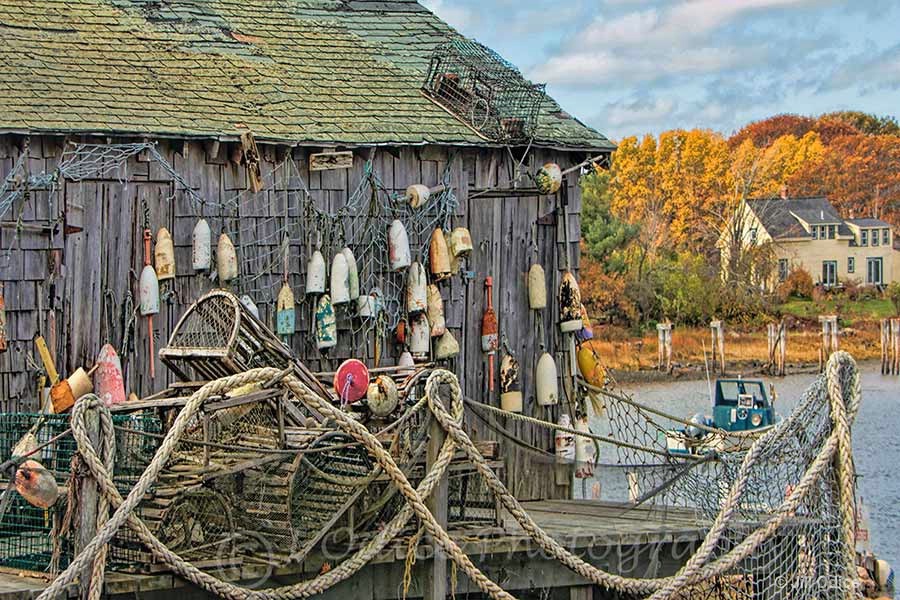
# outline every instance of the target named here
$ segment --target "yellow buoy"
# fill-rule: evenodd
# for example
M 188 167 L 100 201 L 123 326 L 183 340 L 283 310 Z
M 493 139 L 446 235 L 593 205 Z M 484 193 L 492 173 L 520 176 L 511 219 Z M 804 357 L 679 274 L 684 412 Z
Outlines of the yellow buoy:
M 529 305 L 531 310 L 542 310 L 546 308 L 547 304 L 547 296 L 545 272 L 543 268 L 540 264 L 534 263 L 529 270 L 527 284 L 528 289 Z
M 555 405 L 559 402 L 558 372 L 554 359 L 550 353 L 544 352 L 539 359 L 535 369 L 535 384 L 537 400 L 538 404 L 542 406 L 550 406 Z
M 586 344 L 581 346 L 577 353 L 577 360 L 579 371 L 584 380 L 593 386 L 600 387 L 604 386 L 606 379 L 606 370 L 600 362 L 600 358 L 593 348 Z
M 224 283 L 234 280 L 238 275 L 238 270 L 236 253 L 235 248 L 230 238 L 227 234 L 224 233 L 219 236 L 216 255 L 217 263 L 217 269 L 219 281 Z
M 433 231 L 430 242 L 429 253 L 429 262 L 431 270 L 435 280 L 439 281 L 448 278 L 451 274 L 450 255 L 446 239 L 441 228 L 438 228 Z
M 162 281 L 175 278 L 176 272 L 174 243 L 169 231 L 163 227 L 158 230 L 155 250 L 154 254 L 155 258 L 155 268 L 158 280 Z
M 444 312 L 443 300 L 439 288 L 434 284 L 430 284 L 427 289 L 427 314 L 431 329 L 430 335 L 433 337 L 439 337 L 443 335 L 446 330 L 446 324 Z
M 295 297 L 292 290 L 286 281 L 282 286 L 277 298 L 277 309 L 276 318 L 277 334 L 286 336 L 294 334 L 296 322 L 295 313 Z
M 579 285 L 572 272 L 566 271 L 563 276 L 560 285 L 558 299 L 560 315 L 560 330 L 564 333 L 569 333 L 577 331 L 581 329 L 583 324 L 581 317 L 581 299 Z
M 521 388 L 519 362 L 510 354 L 506 354 L 502 359 L 500 368 L 501 408 L 509 412 L 521 413 L 523 409 L 523 396 Z

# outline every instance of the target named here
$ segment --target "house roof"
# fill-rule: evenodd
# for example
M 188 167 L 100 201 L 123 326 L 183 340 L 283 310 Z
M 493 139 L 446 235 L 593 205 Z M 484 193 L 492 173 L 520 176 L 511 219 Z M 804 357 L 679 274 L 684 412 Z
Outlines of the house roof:
M 235 135 L 241 127 L 249 127 L 258 139 L 315 144 L 486 144 L 484 139 L 420 93 L 433 50 L 459 34 L 414 0 L 0 0 L 0 80 L 6 91 L 0 98 L 0 131 L 25 131 L 214 137 Z M 615 146 L 605 137 L 569 115 L 548 96 L 539 115 L 535 141 L 537 145 L 586 150 L 612 150 Z
M 872 218 L 861 218 L 859 219 L 846 219 L 846 222 L 855 225 L 859 227 L 874 227 L 887 228 L 892 226 L 883 220 Z
M 842 218 L 826 198 L 822 197 L 807 197 L 809 198 L 773 199 L 747 199 L 747 205 L 754 213 L 768 233 L 774 239 L 803 238 L 812 238 L 811 234 L 806 231 L 798 218 L 810 224 L 816 225 L 838 223 L 838 235 L 853 235 Z

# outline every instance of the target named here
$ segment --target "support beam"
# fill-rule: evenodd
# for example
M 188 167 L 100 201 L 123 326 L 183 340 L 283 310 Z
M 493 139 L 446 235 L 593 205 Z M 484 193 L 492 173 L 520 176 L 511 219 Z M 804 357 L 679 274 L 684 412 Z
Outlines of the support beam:
M 95 536 L 97 528 L 99 493 L 95 480 L 87 474 L 82 481 L 77 509 L 78 521 L 78 529 L 75 540 L 75 550 L 77 556 L 87 545 Z M 99 449 L 100 431 L 99 413 L 95 411 L 88 411 L 85 418 L 87 432 L 93 446 Z M 79 597 L 88 600 L 92 569 L 92 562 L 79 574 Z
M 426 572 L 424 595 L 424 600 L 443 600 L 448 594 L 448 580 L 447 557 L 444 551 L 432 540 L 433 556 L 429 567 Z M 448 521 L 448 480 L 446 472 L 426 502 L 426 506 L 441 526 L 446 528 Z M 426 458 L 426 471 L 430 471 L 437 459 L 447 434 L 435 418 L 430 426 Z M 441 385 L 439 389 L 443 392 L 447 389 L 445 385 Z M 447 397 L 445 393 L 440 393 L 441 400 Z M 450 406 L 446 401 L 444 406 Z

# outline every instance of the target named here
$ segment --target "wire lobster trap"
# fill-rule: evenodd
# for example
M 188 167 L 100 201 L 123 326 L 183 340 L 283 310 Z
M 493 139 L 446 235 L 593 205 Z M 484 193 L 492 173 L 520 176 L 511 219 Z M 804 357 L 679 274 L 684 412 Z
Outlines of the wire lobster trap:
M 532 84 L 512 65 L 490 49 L 474 41 L 458 38 L 436 48 L 432 56 L 423 87 L 424 94 L 450 112 L 464 123 L 489 140 L 506 143 L 527 141 L 534 136 L 541 107 L 546 97 L 544 84 Z

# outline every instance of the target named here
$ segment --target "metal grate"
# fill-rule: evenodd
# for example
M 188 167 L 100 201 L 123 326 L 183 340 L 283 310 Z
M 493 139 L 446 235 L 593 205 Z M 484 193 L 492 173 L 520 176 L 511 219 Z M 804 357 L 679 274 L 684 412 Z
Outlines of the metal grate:
M 490 49 L 472 40 L 456 39 L 436 48 L 432 56 L 423 89 L 425 94 L 489 140 L 501 142 L 525 141 L 533 137 L 542 103 L 546 97 L 543 84 L 533 84 L 525 79 L 517 69 Z

